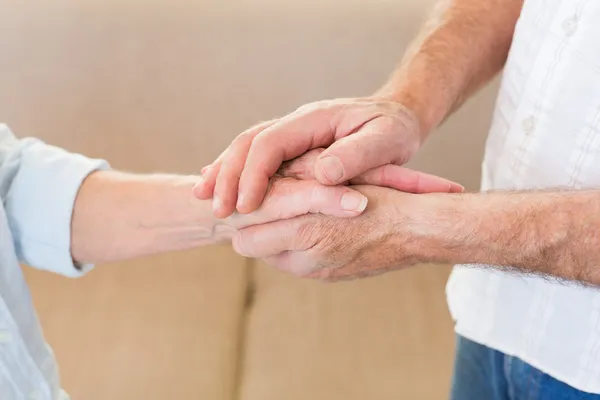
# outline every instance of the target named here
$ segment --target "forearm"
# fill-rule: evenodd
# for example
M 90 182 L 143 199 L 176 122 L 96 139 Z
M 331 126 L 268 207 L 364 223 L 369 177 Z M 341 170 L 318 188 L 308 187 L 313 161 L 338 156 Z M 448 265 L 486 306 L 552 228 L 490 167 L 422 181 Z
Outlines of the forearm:
M 348 199 L 362 203 L 363 197 L 346 186 L 324 186 L 311 179 L 295 179 L 288 175 L 294 175 L 285 171 L 270 180 L 267 196 L 261 206 L 250 214 L 235 213 L 224 220 L 214 217 L 211 200 L 197 200 L 191 192 L 199 177 L 166 175 L 136 175 L 105 171 L 90 174 L 82 184 L 76 198 L 71 223 L 71 257 L 79 263 L 94 263 L 116 261 L 162 252 L 185 249 L 230 240 L 236 230 L 253 225 L 260 225 L 309 213 L 320 213 L 342 218 L 355 217 L 362 211 L 352 205 L 348 209 Z M 301 170 L 310 170 L 312 166 L 301 166 Z M 292 165 L 290 171 L 299 170 Z
M 403 60 L 386 85 L 377 94 L 397 100 L 415 112 L 421 123 L 422 134 L 426 135 L 472 94 L 501 70 L 506 61 L 516 23 L 524 0 L 440 0 L 433 13 L 420 34 L 409 48 Z
M 158 175 L 137 175 L 108 171 L 102 171 L 91 174 L 82 185 L 76 199 L 72 219 L 71 250 L 74 260 L 83 263 L 95 263 L 117 261 L 162 252 L 180 250 L 217 242 L 230 238 L 233 229 L 223 221 L 214 218 L 209 201 L 199 201 L 190 194 L 197 177 Z
M 569 280 L 574 280 L 600 286 L 600 191 L 565 191 L 560 192 L 492 193 L 441 196 L 432 195 L 424 201 L 426 211 L 419 216 L 420 222 L 414 225 L 418 239 L 418 260 L 441 262 L 496 265 L 531 273 L 549 275 Z

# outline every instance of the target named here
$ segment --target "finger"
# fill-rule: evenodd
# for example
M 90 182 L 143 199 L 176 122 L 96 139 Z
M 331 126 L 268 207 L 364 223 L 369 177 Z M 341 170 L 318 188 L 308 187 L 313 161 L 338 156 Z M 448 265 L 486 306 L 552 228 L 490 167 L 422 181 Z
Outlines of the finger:
M 459 184 L 441 177 L 417 171 L 392 164 L 388 164 L 368 171 L 350 180 L 351 184 L 356 185 L 365 184 L 392 188 L 400 191 L 419 194 L 439 192 L 440 193 L 460 193 L 464 191 L 464 187 Z
M 296 158 L 283 163 L 276 174 L 286 177 L 302 180 L 314 179 L 314 167 L 319 156 L 325 149 L 321 148 L 311 150 L 304 154 Z
M 221 167 L 221 163 L 218 158 L 214 163 L 208 166 L 203 168 L 201 177 L 200 178 L 193 188 L 193 193 L 195 197 L 201 200 L 206 200 L 212 198 L 213 196 L 216 179 L 219 173 Z
M 404 132 L 393 132 L 400 129 L 404 126 L 396 122 L 390 117 L 380 117 L 367 123 L 352 135 L 342 138 L 331 145 L 319 156 L 315 169 L 315 178 L 321 183 L 330 185 L 337 184 L 351 179 L 371 169 L 391 163 L 402 163 L 408 161 L 409 155 L 416 151 L 415 144 L 408 140 Z
M 262 131 L 275 123 L 275 120 L 270 120 L 257 125 L 249 129 L 236 137 L 224 153 L 220 170 L 218 174 L 214 185 L 213 206 L 214 215 L 220 218 L 224 218 L 232 214 L 235 210 L 238 194 L 238 185 L 240 176 L 245 164 L 247 155 L 253 140 Z
M 322 108 L 303 113 L 293 113 L 282 119 L 256 137 L 252 144 L 243 170 L 240 178 L 239 187 L 240 200 L 237 206 L 238 212 L 247 213 L 254 211 L 261 203 L 265 195 L 269 180 L 281 166 L 282 162 L 301 155 L 313 148 L 328 146 L 333 142 L 335 134 L 331 122 L 334 115 L 334 108 Z
M 288 219 L 307 214 L 320 214 L 345 218 L 359 216 L 365 209 L 369 200 L 363 194 L 346 186 L 324 186 L 313 180 L 298 180 L 287 178 L 283 178 L 274 182 L 265 199 L 258 210 L 250 214 L 238 214 L 231 217 L 229 222 L 238 229 L 253 225 L 263 224 L 277 220 Z
M 289 251 L 302 251 L 312 247 L 306 235 L 303 237 L 300 235 L 303 225 L 307 223 L 306 217 L 302 217 L 284 220 L 281 220 L 266 224 L 252 226 L 241 230 L 236 233 L 233 238 L 232 243 L 234 250 L 240 255 L 251 258 L 265 258 Z
M 285 252 L 272 256 L 267 257 L 263 259 L 267 264 L 278 269 L 299 277 L 313 277 L 318 272 L 322 270 L 314 260 L 309 251 L 285 251 Z
M 383 166 L 372 169 L 350 180 L 349 183 L 354 185 L 363 184 L 386 187 L 406 192 L 415 193 L 431 193 L 435 192 L 450 193 L 460 193 L 464 191 L 464 187 L 457 183 L 444 178 L 392 164 L 388 164 Z M 300 179 L 314 179 L 314 166 L 319 156 L 325 149 L 320 148 L 312 150 L 297 158 L 283 163 L 277 173 L 285 177 Z
M 201 200 L 206 200 L 212 198 L 216 181 L 216 178 L 220 170 L 223 158 L 225 156 L 227 149 L 225 149 L 215 160 L 214 162 L 209 165 L 202 168 L 201 172 L 201 176 L 199 180 L 193 188 L 193 192 L 194 196 Z

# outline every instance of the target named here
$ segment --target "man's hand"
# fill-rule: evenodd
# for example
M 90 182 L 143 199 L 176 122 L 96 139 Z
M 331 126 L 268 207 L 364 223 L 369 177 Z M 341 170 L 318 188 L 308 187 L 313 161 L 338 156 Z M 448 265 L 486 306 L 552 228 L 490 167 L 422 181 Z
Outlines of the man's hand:
M 270 181 L 264 201 L 257 210 L 249 214 L 242 214 L 236 213 L 224 220 L 238 229 L 252 225 L 262 224 L 275 220 L 292 218 L 303 214 L 319 214 L 336 217 L 355 217 L 362 213 L 366 207 L 368 199 L 359 191 L 345 185 L 331 186 L 322 185 L 314 178 L 314 166 L 324 149 L 314 149 L 291 161 L 285 162 Z M 349 182 L 356 185 L 366 185 L 395 188 L 400 188 L 405 191 L 417 193 L 442 192 L 458 192 L 463 190 L 462 186 L 445 179 L 394 165 L 386 165 L 364 173 Z
M 195 190 L 199 199 L 209 199 L 214 195 L 215 215 L 221 218 L 231 214 L 236 208 L 243 213 L 251 212 L 259 206 L 265 194 L 268 180 L 285 160 L 292 159 L 313 148 L 324 147 L 328 148 L 320 157 L 315 170 L 315 178 L 325 185 L 339 184 L 375 167 L 389 164 L 401 165 L 412 157 L 428 134 L 501 69 L 507 57 L 516 23 L 524 0 L 444 0 L 439 2 L 420 35 L 414 41 L 387 84 L 372 97 L 355 99 L 342 99 L 312 103 L 285 117 L 264 123 L 241 134 L 206 172 L 206 180 Z
M 328 281 L 375 275 L 419 262 L 411 229 L 415 225 L 412 214 L 417 208 L 418 202 L 423 202 L 422 196 L 403 193 L 384 188 L 368 186 L 355 187 L 369 198 L 369 207 L 362 215 L 351 219 L 340 219 L 317 215 L 310 215 L 242 229 L 233 237 L 233 244 L 236 251 L 242 255 L 255 258 L 264 258 L 269 263 L 281 269 L 296 275 L 322 279 Z
M 259 206 L 264 198 L 269 181 L 284 161 L 293 159 L 312 149 L 326 147 L 315 162 L 314 178 L 322 184 L 333 185 L 344 183 L 361 174 L 387 164 L 398 165 L 406 163 L 420 147 L 422 140 L 417 119 L 412 112 L 399 103 L 390 100 L 365 98 L 361 99 L 340 99 L 309 104 L 282 118 L 264 123 L 252 128 L 238 136 L 219 158 L 203 172 L 204 179 L 195 192 L 199 199 L 214 198 L 215 215 L 225 218 L 236 209 L 243 213 L 252 212 Z
M 242 229 L 233 238 L 234 248 L 242 255 L 261 258 L 282 269 L 298 275 L 332 281 L 373 275 L 421 262 L 453 264 L 467 264 L 486 267 L 493 266 L 517 273 L 534 274 L 600 286 L 600 270 L 597 263 L 600 258 L 600 190 L 565 191 L 497 192 L 454 195 L 444 194 L 413 195 L 376 187 L 354 187 L 369 198 L 369 207 L 357 218 L 339 219 L 318 215 L 309 215 Z

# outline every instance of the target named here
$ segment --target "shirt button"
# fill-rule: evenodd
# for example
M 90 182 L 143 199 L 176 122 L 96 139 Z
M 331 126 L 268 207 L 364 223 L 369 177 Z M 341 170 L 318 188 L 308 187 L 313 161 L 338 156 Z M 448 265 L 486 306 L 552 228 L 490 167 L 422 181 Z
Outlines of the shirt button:
M 532 116 L 530 116 L 523 120 L 522 125 L 523 129 L 526 134 L 531 134 L 535 128 L 535 118 Z
M 0 344 L 3 344 L 12 342 L 12 336 L 10 332 L 6 330 L 0 330 Z
M 570 17 L 565 20 L 564 21 L 562 25 L 563 32 L 564 32 L 567 37 L 571 36 L 576 31 L 578 23 L 577 18 L 576 16 L 571 16 L 573 17 Z

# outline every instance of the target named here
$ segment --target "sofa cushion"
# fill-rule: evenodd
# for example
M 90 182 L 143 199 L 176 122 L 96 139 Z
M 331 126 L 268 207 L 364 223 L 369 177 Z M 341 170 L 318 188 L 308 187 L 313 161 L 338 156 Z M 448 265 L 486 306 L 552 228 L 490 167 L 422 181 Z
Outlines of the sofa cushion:
M 254 275 L 255 294 L 248 313 L 241 379 L 241 400 L 327 400 L 336 399 L 353 400 L 440 399 L 447 397 L 453 349 L 452 325 L 445 302 L 444 289 L 448 268 L 440 266 L 420 267 L 359 281 L 327 284 L 290 277 L 260 264 Z
M 232 252 L 227 245 L 204 250 L 184 252 L 99 267 L 84 278 L 71 280 L 27 268 L 27 275 L 46 335 L 58 358 L 64 387 L 76 399 L 96 400 L 163 399 L 194 399 L 231 400 L 236 392 L 238 354 L 245 302 L 247 269 L 246 261 Z

